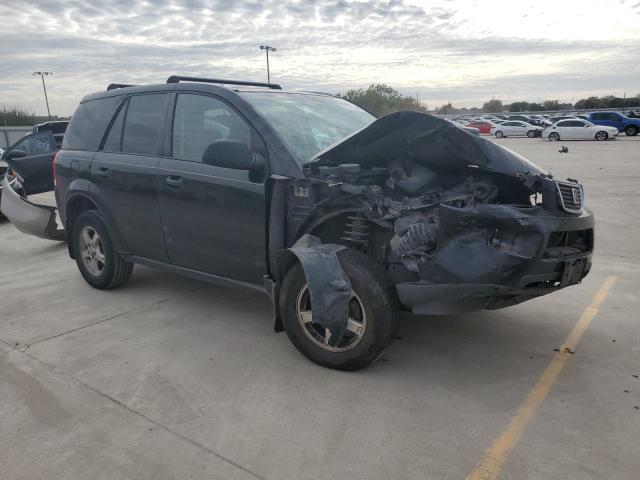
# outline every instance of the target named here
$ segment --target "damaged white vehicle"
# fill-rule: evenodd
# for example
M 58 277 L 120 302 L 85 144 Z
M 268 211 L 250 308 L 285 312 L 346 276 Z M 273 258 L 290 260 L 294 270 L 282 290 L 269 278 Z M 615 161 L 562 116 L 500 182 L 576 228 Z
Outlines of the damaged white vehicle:
M 266 291 L 273 301 L 276 330 L 285 330 L 296 347 L 313 362 L 333 368 L 353 371 L 372 363 L 395 337 L 401 308 L 425 315 L 506 307 L 579 283 L 592 267 L 594 216 L 583 207 L 584 190 L 576 180 L 561 181 L 513 152 L 437 118 L 417 112 L 399 112 L 377 119 L 345 100 L 325 95 L 282 92 L 278 85 L 173 76 L 164 85 L 116 86 L 85 98 L 74 115 L 55 163 L 57 205 L 69 242 L 69 251 L 86 281 L 97 288 L 115 288 L 128 281 L 135 263 L 159 267 L 212 282 L 229 282 Z M 21 210 L 3 210 L 20 228 L 32 207 L 19 198 Z M 30 179 L 22 174 L 23 185 L 28 191 Z M 48 231 L 44 219 L 37 230 Z

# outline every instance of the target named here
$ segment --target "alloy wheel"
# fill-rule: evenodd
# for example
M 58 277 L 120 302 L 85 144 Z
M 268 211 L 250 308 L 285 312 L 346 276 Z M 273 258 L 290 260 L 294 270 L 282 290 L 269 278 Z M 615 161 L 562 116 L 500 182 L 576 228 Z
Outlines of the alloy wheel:
M 84 226 L 81 232 L 79 240 L 79 249 L 83 263 L 91 275 L 98 277 L 103 271 L 105 266 L 105 252 L 103 243 L 101 238 L 95 229 L 90 226 Z
M 313 322 L 313 316 L 311 306 L 308 284 L 305 283 L 298 293 L 296 301 L 296 312 L 299 323 L 306 337 L 322 349 L 332 352 L 344 352 L 355 348 L 361 341 L 364 336 L 367 326 L 367 320 L 366 311 L 362 301 L 355 291 L 352 290 L 351 298 L 349 304 L 347 330 L 343 338 L 338 345 L 333 346 L 329 344 L 331 336 L 331 332 L 318 324 Z

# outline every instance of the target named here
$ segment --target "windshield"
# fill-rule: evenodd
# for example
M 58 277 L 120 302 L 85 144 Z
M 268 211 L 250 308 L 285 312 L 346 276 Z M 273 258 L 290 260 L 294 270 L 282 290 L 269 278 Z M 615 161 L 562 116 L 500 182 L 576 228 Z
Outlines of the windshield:
M 375 117 L 351 103 L 345 100 L 334 97 L 306 94 L 255 91 L 238 93 L 247 101 L 270 123 L 297 159 L 302 163 L 312 159 L 314 155 L 347 136 L 373 122 Z

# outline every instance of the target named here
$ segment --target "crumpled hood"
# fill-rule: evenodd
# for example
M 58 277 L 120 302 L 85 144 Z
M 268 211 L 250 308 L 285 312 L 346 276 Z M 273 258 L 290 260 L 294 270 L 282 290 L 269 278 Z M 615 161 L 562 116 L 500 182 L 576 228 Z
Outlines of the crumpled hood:
M 382 117 L 365 127 L 317 154 L 309 163 L 317 166 L 353 163 L 373 167 L 385 167 L 392 161 L 400 159 L 411 159 L 435 171 L 455 170 L 471 166 L 498 173 L 510 175 L 524 174 L 534 175 L 541 174 L 548 175 L 547 171 L 510 150 L 495 144 L 488 140 L 469 133 L 444 120 L 424 113 L 409 111 L 400 111 Z

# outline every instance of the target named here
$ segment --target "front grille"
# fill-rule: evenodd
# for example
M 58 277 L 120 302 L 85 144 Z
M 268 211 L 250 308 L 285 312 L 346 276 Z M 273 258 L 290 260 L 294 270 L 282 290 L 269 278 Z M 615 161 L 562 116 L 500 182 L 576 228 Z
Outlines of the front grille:
M 564 210 L 571 213 L 581 213 L 583 208 L 584 201 L 583 188 L 580 184 L 556 181 L 559 205 Z

